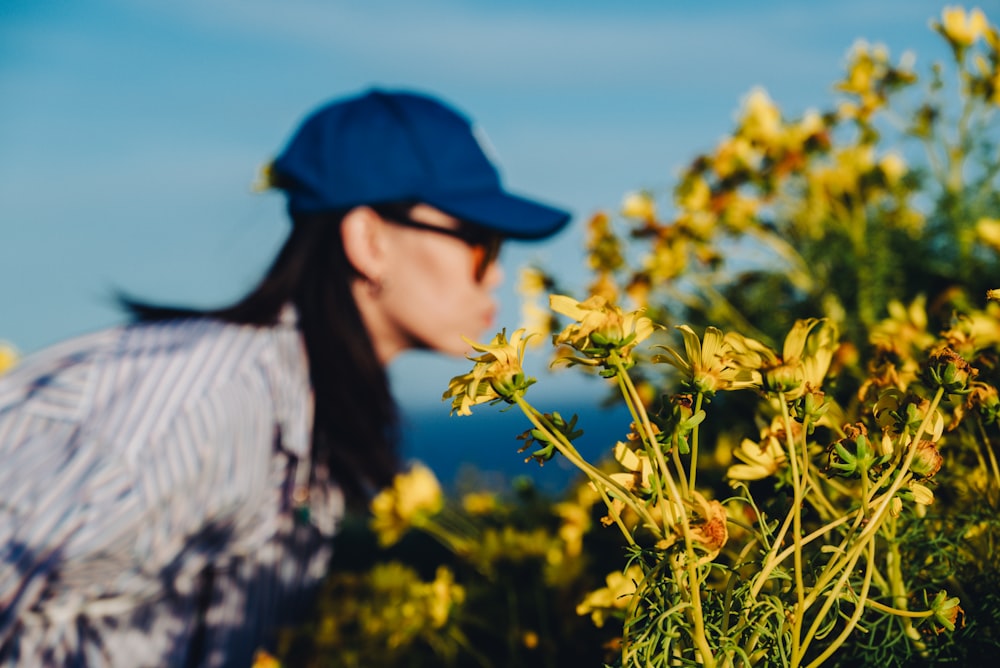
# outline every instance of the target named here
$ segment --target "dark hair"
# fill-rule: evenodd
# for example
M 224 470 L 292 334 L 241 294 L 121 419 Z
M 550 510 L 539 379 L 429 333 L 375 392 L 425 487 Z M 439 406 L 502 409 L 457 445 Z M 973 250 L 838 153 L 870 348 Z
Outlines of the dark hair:
M 399 463 L 396 447 L 398 417 L 385 370 L 378 360 L 351 291 L 351 280 L 360 276 L 345 256 L 339 225 L 346 211 L 293 215 L 293 229 L 265 276 L 249 294 L 228 307 L 204 310 L 151 305 L 121 295 L 118 300 L 136 322 L 151 322 L 184 318 L 211 318 L 242 325 L 269 326 L 276 324 L 284 304 L 295 305 L 307 355 L 315 405 L 312 439 L 313 478 L 327 475 L 338 483 L 351 503 L 365 503 L 373 492 L 390 483 Z M 373 206 L 380 213 L 410 209 L 409 203 Z

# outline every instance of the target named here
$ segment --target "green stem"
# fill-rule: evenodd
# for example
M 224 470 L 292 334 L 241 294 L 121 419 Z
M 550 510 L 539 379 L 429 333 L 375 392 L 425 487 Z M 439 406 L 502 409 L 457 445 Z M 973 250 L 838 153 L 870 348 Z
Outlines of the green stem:
M 891 502 L 903 484 L 911 478 L 909 469 L 916 452 L 916 447 L 922 435 L 927 432 L 929 425 L 944 394 L 944 389 L 939 387 L 902 463 L 888 491 L 880 497 L 867 523 L 855 539 L 850 534 L 844 538 L 837 553 L 839 555 L 826 565 L 813 587 L 805 602 L 806 610 L 814 603 L 826 587 L 841 570 L 852 567 L 859 556 L 860 551 L 872 540 L 889 514 Z M 854 546 L 848 546 L 851 540 L 855 541 Z
M 907 606 L 907 592 L 902 571 L 902 560 L 896 539 L 898 522 L 896 518 L 890 516 L 885 523 L 885 536 L 887 545 L 886 562 L 886 568 L 889 581 L 889 591 L 895 606 L 905 610 Z M 913 626 L 911 618 L 903 617 L 904 634 L 912 640 L 922 645 L 920 634 Z
M 977 420 L 981 436 L 980 444 L 985 451 L 990 463 L 990 467 L 992 471 L 993 479 L 999 491 L 1000 489 L 1000 467 L 989 437 L 981 418 Z M 981 453 L 979 458 L 982 459 Z
M 754 600 L 773 569 L 786 559 L 794 552 L 795 548 L 793 545 L 778 553 L 771 559 L 767 561 L 757 575 L 753 586 L 751 590 L 751 599 Z M 851 516 L 846 515 L 813 531 L 813 532 L 802 538 L 802 544 L 803 546 L 821 537 L 851 519 Z
M 910 442 L 903 460 L 900 465 L 895 471 L 896 475 L 887 492 L 880 497 L 883 501 L 878 507 L 865 531 L 870 532 L 877 531 L 891 500 L 903 485 L 911 479 L 910 468 L 919 442 L 925 433 L 929 433 L 929 426 L 935 415 L 940 402 L 944 395 L 944 389 L 939 387 L 927 410 L 924 418 Z M 872 488 L 868 496 L 872 498 L 885 483 L 886 477 L 893 473 L 890 469 Z M 869 498 L 869 502 L 873 499 Z
M 680 518 L 674 516 L 674 504 L 670 501 L 681 503 L 683 498 L 677 493 L 676 486 L 670 473 L 650 421 L 635 387 L 627 373 L 622 362 L 616 353 L 612 352 L 609 361 L 616 371 L 616 378 L 621 392 L 635 424 L 650 462 L 655 461 L 660 475 L 651 475 L 657 500 L 656 505 L 660 511 L 664 533 L 679 523 Z M 670 489 L 669 497 L 665 497 L 661 484 L 665 483 Z M 680 515 L 687 517 L 682 508 Z
M 626 539 L 632 546 L 636 543 L 619 517 L 606 493 L 607 489 L 615 490 L 617 498 L 632 509 L 655 534 L 659 531 L 657 524 L 642 504 L 638 504 L 630 493 L 622 486 L 586 461 L 562 433 L 552 427 L 548 420 L 520 396 L 516 395 L 513 400 L 536 428 L 546 433 L 547 437 L 561 454 L 569 460 L 571 464 L 583 472 L 594 484 Z
M 895 616 L 913 619 L 926 619 L 934 616 L 934 610 L 918 611 L 913 611 L 906 609 L 897 608 L 885 605 L 874 600 L 867 600 L 866 605 L 871 608 Z
M 790 416 L 784 392 L 779 392 L 779 396 L 785 428 L 786 447 L 791 468 L 793 492 L 792 527 L 794 578 L 797 604 L 792 623 L 792 659 L 799 655 L 800 637 L 805 608 L 806 593 L 803 572 L 802 515 L 802 508 L 804 495 L 802 474 L 799 470 L 799 465 Z
M 698 466 L 700 422 L 693 427 L 690 446 L 690 460 L 688 488 L 692 490 L 696 488 L 696 475 Z M 704 395 L 700 392 L 696 395 L 694 411 L 694 415 L 698 415 L 702 408 Z
M 715 666 L 715 658 L 707 639 L 702 610 L 701 593 L 701 585 L 697 572 L 697 561 L 694 549 L 689 520 L 687 511 L 682 507 L 679 513 L 685 551 L 685 571 L 687 582 L 687 595 L 692 606 L 688 618 L 694 628 L 693 634 L 695 644 L 701 655 L 701 663 L 710 668 Z M 680 503 L 687 499 L 681 497 L 671 474 L 668 469 L 651 424 L 633 383 L 627 373 L 623 361 L 613 352 L 609 359 L 616 370 L 620 386 L 634 417 L 638 417 L 637 425 L 641 424 L 647 446 L 653 453 L 669 490 L 670 498 Z M 666 500 L 660 497 L 661 503 Z
M 848 620 L 841 632 L 834 640 L 829 643 L 821 654 L 808 664 L 807 668 L 816 668 L 841 647 L 855 629 L 865 608 L 874 570 L 874 560 L 875 552 L 874 545 L 870 544 L 867 549 L 868 560 L 865 571 L 865 578 L 857 600 L 854 612 Z M 827 611 L 822 611 L 810 630 L 810 638 Z M 804 643 L 802 649 L 804 653 L 808 643 Z M 843 578 L 847 578 L 849 571 L 844 574 Z M 832 604 L 832 597 L 827 603 Z

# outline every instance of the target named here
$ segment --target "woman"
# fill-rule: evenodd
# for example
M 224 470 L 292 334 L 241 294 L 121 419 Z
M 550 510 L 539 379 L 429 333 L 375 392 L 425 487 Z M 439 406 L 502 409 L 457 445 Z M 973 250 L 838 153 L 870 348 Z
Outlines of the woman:
M 363 503 L 396 472 L 395 413 L 384 367 L 404 349 L 422 348 L 458 355 L 491 324 L 495 308 L 490 295 L 502 276 L 495 262 L 502 238 L 544 238 L 566 225 L 568 213 L 506 193 L 467 118 L 437 100 L 414 93 L 375 90 L 325 106 L 306 119 L 269 170 L 270 183 L 286 193 L 292 231 L 265 278 L 248 296 L 228 307 L 207 311 L 153 306 L 125 299 L 133 323 L 61 344 L 26 359 L 0 381 L 0 666 L 247 666 L 278 624 L 291 622 L 325 572 L 331 538 L 346 503 Z

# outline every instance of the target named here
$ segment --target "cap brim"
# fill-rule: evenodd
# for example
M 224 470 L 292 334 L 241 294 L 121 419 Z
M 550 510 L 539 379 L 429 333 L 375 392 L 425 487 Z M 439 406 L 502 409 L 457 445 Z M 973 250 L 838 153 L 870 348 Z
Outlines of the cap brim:
M 426 203 L 453 216 L 498 232 L 508 237 L 522 239 L 539 239 L 553 235 L 562 229 L 570 220 L 571 214 L 567 211 L 540 203 L 536 201 L 499 191 L 483 193 L 456 195 L 424 198 Z

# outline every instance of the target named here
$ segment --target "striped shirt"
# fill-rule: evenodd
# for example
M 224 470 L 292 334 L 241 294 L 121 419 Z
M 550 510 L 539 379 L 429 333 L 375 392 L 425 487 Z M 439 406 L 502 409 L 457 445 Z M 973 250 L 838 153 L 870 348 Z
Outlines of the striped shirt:
M 312 399 L 306 359 L 291 307 L 275 327 L 252 327 L 195 319 L 123 326 L 78 338 L 28 357 L 0 379 L 0 666 L 98 666 L 140 668 L 146 666 L 250 666 L 255 649 L 269 646 L 277 624 L 295 621 L 289 613 L 309 608 L 304 602 L 325 573 L 334 528 L 343 511 L 342 495 L 332 484 L 309 484 Z

